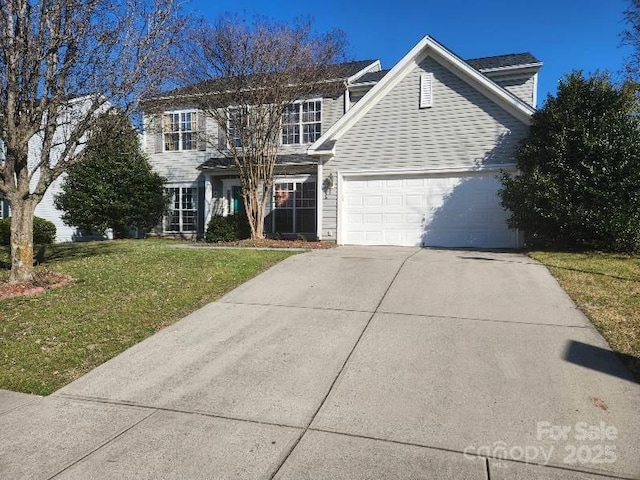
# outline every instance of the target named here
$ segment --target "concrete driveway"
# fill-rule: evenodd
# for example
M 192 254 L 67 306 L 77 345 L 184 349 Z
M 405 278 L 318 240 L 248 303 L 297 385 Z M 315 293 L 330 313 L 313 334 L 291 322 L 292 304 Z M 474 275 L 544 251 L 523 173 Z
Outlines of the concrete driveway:
M 550 479 L 640 478 L 640 390 L 600 336 L 567 297 L 543 266 L 519 254 L 391 248 L 342 248 L 294 256 L 45 399 L 0 392 L 0 478 L 73 479 L 233 479 Z

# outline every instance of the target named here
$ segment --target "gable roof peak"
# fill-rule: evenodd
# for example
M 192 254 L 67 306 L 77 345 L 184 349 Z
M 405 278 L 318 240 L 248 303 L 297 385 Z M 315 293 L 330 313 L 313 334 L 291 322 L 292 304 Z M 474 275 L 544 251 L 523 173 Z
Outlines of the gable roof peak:
M 486 95 L 491 97 L 513 115 L 524 123 L 529 124 L 535 109 L 494 82 L 482 73 L 471 66 L 432 37 L 427 34 L 385 75 L 344 115 L 335 123 L 308 150 L 309 155 L 333 155 L 333 147 L 327 149 L 325 146 L 338 139 L 347 131 L 390 91 L 403 78 L 412 70 L 416 63 L 426 56 L 431 56 L 444 65 L 459 76 L 483 91 Z

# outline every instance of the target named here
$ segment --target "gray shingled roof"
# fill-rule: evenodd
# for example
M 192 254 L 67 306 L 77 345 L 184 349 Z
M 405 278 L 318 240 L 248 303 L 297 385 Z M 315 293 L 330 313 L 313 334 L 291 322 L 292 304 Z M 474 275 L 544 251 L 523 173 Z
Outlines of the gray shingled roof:
M 314 165 L 317 163 L 315 159 L 303 153 L 301 154 L 292 154 L 278 155 L 276 159 L 276 165 L 282 166 L 297 165 Z M 209 169 L 227 169 L 235 167 L 233 159 L 229 157 L 213 157 L 202 163 L 198 168 L 198 170 Z
M 542 63 L 528 51 L 524 53 L 517 53 L 470 59 L 465 60 L 465 62 L 474 68 L 481 71 L 488 69 L 501 68 L 524 65 L 539 63 Z
M 390 70 L 382 70 L 375 72 L 370 72 L 366 73 L 357 79 L 355 80 L 354 84 L 358 84 L 375 83 L 381 80 Z
M 354 75 L 377 60 L 358 60 L 330 65 L 321 72 L 324 77 L 323 80 L 330 80 L 342 81 Z M 212 79 L 201 83 L 175 89 L 156 95 L 151 96 L 146 99 L 150 99 L 184 95 L 196 93 L 202 93 L 203 91 L 212 92 L 223 90 L 229 83 L 229 79 L 225 77 Z
M 477 70 L 482 71 L 487 69 L 502 68 L 539 63 L 542 63 L 529 52 L 521 53 L 509 54 L 487 57 L 477 58 L 465 60 L 466 63 Z M 354 83 L 354 85 L 373 83 L 379 82 L 390 70 L 382 70 L 380 71 L 367 73 L 358 78 Z

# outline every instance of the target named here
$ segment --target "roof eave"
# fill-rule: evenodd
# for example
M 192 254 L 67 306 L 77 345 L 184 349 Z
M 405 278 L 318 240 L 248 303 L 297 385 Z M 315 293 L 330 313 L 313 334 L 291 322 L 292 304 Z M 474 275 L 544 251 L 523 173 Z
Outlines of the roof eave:
M 357 80 L 359 78 L 365 74 L 373 71 L 378 71 L 381 70 L 381 64 L 380 60 L 376 60 L 367 66 L 346 79 L 347 85 L 351 85 L 353 81 Z M 376 70 L 373 68 L 377 68 Z
M 520 65 L 505 66 L 499 67 L 486 68 L 478 69 L 482 74 L 503 72 L 508 73 L 517 73 L 521 71 L 524 73 L 530 72 L 532 70 L 538 71 L 543 65 L 542 61 L 536 63 L 532 63 Z

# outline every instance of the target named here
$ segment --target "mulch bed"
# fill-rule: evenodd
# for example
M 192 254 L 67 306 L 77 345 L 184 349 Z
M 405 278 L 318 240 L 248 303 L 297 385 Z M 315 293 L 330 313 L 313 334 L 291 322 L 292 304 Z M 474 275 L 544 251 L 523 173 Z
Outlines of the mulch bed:
M 40 294 L 50 289 L 61 288 L 70 284 L 74 280 L 69 276 L 61 273 L 49 271 L 35 272 L 34 280 L 18 284 L 11 284 L 4 282 L 0 282 L 0 301 L 7 299 L 18 297 L 32 296 Z
M 336 247 L 336 242 L 320 241 L 288 240 L 284 239 L 266 239 L 252 240 L 248 239 L 231 242 L 221 242 L 205 244 L 201 245 L 206 246 L 235 247 L 248 248 L 279 248 L 286 249 L 290 248 L 313 249 L 327 249 Z

